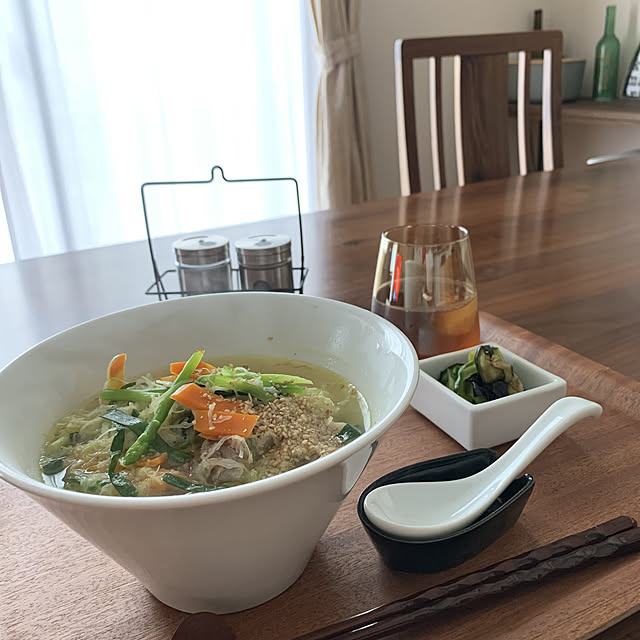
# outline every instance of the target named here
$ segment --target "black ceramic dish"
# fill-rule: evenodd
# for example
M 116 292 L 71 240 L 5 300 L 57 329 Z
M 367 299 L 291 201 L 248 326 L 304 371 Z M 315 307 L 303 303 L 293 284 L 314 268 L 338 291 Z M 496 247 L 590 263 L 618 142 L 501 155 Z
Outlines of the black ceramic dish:
M 470 559 L 502 536 L 518 519 L 534 487 L 534 479 L 526 474 L 513 481 L 494 503 L 474 522 L 463 529 L 445 537 L 423 541 L 408 540 L 392 537 L 375 526 L 367 517 L 364 511 L 364 499 L 369 492 L 382 485 L 404 482 L 423 482 L 458 479 L 475 474 L 488 466 L 498 458 L 497 453 L 490 449 L 477 449 L 465 452 L 414 464 L 394 471 L 383 476 L 368 486 L 360 496 L 357 506 L 358 515 L 367 533 L 386 565 L 395 570 L 417 573 L 432 573 L 455 567 Z

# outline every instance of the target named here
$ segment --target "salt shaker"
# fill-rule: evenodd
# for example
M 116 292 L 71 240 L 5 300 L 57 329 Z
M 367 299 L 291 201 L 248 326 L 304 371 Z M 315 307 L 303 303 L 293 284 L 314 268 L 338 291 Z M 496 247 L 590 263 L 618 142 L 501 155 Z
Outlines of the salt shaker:
M 232 290 L 232 274 L 230 256 L 229 240 L 223 236 L 215 235 L 203 235 L 180 239 L 174 242 L 175 262 L 183 295 L 191 295 Z
M 235 243 L 242 288 L 246 290 L 270 290 L 293 291 L 293 276 L 291 250 L 291 240 L 288 236 L 280 234 L 268 234 L 245 237 Z

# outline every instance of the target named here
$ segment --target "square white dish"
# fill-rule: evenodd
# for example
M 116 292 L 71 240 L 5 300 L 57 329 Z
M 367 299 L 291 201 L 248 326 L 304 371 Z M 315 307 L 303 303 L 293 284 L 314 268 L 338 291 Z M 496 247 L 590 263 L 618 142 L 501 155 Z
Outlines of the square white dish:
M 472 404 L 452 391 L 438 380 L 440 373 L 450 365 L 467 362 L 469 353 L 478 349 L 474 347 L 421 359 L 418 385 L 411 402 L 412 406 L 468 450 L 496 446 L 517 439 L 555 401 L 566 395 L 566 381 L 522 358 L 498 344 L 492 342 L 487 344 L 499 347 L 506 362 L 512 365 L 515 372 L 522 381 L 525 391 L 481 404 Z

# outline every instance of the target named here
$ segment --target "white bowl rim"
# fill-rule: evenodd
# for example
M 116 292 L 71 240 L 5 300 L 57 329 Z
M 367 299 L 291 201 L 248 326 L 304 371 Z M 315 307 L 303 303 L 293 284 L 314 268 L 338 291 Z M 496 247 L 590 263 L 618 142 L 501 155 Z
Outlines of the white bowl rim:
M 216 491 L 180 495 L 143 497 L 107 496 L 81 493 L 49 486 L 22 473 L 16 474 L 0 461 L 0 478 L 25 491 L 51 500 L 85 506 L 124 509 L 162 510 L 187 508 L 225 502 L 257 495 L 279 488 L 316 474 L 341 462 L 362 448 L 378 439 L 389 423 L 396 421 L 408 406 L 417 386 L 420 369 L 417 355 L 410 341 L 401 330 L 387 320 L 365 309 L 349 303 L 305 294 L 278 292 L 238 292 L 206 294 L 196 297 L 247 296 L 257 297 L 272 296 L 283 296 L 316 301 L 336 307 L 347 308 L 358 316 L 369 319 L 373 316 L 375 322 L 391 330 L 401 341 L 414 364 L 412 378 L 406 386 L 403 394 L 385 417 L 356 439 L 325 456 L 296 468 L 272 477 Z M 157 305 L 157 302 L 139 305 L 110 313 L 73 326 L 46 338 L 19 355 L 0 370 L 0 378 L 13 364 L 32 351 L 78 328 L 101 322 L 112 316 L 130 313 Z M 165 305 L 180 304 L 184 297 L 160 302 Z
M 525 397 L 529 397 L 546 392 L 550 386 L 566 385 L 566 381 L 559 376 L 546 370 L 496 342 L 490 341 L 480 344 L 490 344 L 497 347 L 505 354 L 520 361 L 533 370 L 546 377 L 546 381 L 539 386 L 527 389 L 520 393 L 510 395 L 483 403 L 473 404 L 444 385 L 436 378 L 422 369 L 422 363 L 439 359 L 449 359 L 446 357 L 458 354 L 467 356 L 470 351 L 477 349 L 479 345 L 444 354 L 440 354 L 419 360 L 419 378 L 424 377 L 442 387 L 445 393 L 453 402 L 458 404 L 466 411 L 473 413 L 483 413 L 492 411 L 504 406 L 509 406 L 521 400 Z

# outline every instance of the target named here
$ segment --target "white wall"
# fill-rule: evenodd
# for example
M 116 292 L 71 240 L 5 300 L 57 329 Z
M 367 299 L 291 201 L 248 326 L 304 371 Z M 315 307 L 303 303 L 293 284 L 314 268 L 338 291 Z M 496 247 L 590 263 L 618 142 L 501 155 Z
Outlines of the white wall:
M 564 55 L 585 58 L 587 62 L 582 95 L 590 95 L 595 45 L 603 33 L 606 0 L 497 0 L 481 2 L 470 0 L 451 0 L 447 2 L 432 0 L 363 0 L 361 32 L 366 89 L 368 94 L 371 125 L 374 173 L 378 198 L 391 197 L 399 194 L 394 86 L 393 43 L 398 38 L 440 36 L 527 30 L 532 27 L 534 9 L 543 8 L 543 28 L 563 30 L 564 34 Z M 580 165 L 589 156 L 640 146 L 640 129 L 607 125 L 573 125 L 565 125 L 565 167 Z M 638 0 L 617 0 L 616 33 L 622 44 L 619 78 L 623 82 L 630 61 L 640 40 L 640 29 L 638 21 Z M 432 184 L 424 178 L 430 174 L 429 157 L 421 157 L 424 190 Z M 453 178 L 451 157 L 447 157 L 447 175 Z M 445 130 L 451 130 L 451 120 L 445 119 Z

